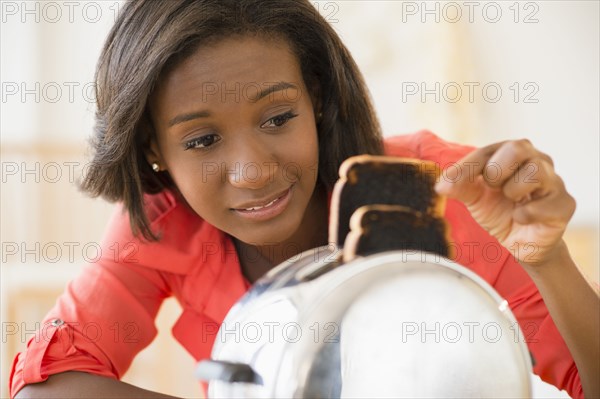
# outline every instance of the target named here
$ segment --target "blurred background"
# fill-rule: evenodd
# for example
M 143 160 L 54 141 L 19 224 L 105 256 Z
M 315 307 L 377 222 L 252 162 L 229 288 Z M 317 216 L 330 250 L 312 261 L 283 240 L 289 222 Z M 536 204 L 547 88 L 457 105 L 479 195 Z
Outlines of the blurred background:
M 386 135 L 407 133 L 426 128 L 448 140 L 477 145 L 525 136 L 554 159 L 555 167 L 579 205 L 566 236 L 575 259 L 589 279 L 598 283 L 599 171 L 600 96 L 599 89 L 599 1 L 450 2 L 366 1 L 314 1 L 314 5 L 339 33 L 363 71 Z M 8 375 L 12 361 L 65 286 L 84 264 L 98 258 L 99 241 L 113 205 L 98 199 L 90 199 L 77 190 L 75 183 L 85 172 L 86 141 L 92 131 L 94 107 L 93 78 L 95 63 L 106 35 L 122 5 L 121 1 L 1 1 L 1 166 L 1 318 L 2 322 L 1 397 L 8 397 Z M 193 377 L 194 361 L 170 336 L 170 329 L 181 311 L 175 301 L 166 301 L 157 321 L 160 331 L 158 339 L 137 358 L 124 380 L 145 388 L 186 397 L 198 397 L 201 393 Z M 547 390 L 542 395 L 557 395 Z

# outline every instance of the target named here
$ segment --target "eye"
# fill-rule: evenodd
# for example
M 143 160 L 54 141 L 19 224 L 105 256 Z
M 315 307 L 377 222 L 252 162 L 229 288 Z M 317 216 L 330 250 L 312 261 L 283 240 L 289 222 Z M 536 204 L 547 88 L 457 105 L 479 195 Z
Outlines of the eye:
M 202 149 L 210 147 L 222 139 L 216 134 L 209 134 L 199 137 L 195 138 L 185 143 L 185 150 L 194 149 Z
M 278 115 L 268 120 L 259 127 L 264 128 L 269 128 L 280 127 L 284 125 L 290 120 L 298 116 L 298 115 L 293 113 L 292 111 L 288 111 L 288 112 Z

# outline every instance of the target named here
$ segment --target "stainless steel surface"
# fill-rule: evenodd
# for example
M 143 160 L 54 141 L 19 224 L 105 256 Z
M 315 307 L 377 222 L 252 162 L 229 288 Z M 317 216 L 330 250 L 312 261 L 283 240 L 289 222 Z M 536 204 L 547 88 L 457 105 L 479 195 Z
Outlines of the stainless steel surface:
M 518 339 L 516 322 L 505 301 L 484 281 L 466 268 L 433 254 L 398 251 L 373 255 L 337 267 L 335 248 L 322 248 L 305 252 L 296 261 L 279 266 L 257 283 L 226 317 L 213 350 L 212 359 L 249 365 L 262 379 L 263 385 L 212 381 L 209 386 L 209 398 L 237 397 L 529 397 L 531 393 L 530 380 L 531 362 L 525 344 Z

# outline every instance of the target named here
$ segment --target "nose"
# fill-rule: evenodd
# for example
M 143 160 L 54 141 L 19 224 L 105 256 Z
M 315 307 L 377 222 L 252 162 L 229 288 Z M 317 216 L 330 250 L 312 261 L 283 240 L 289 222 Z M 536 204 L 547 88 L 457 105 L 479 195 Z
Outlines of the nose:
M 230 160 L 227 164 L 227 181 L 233 186 L 238 188 L 259 189 L 265 187 L 274 182 L 279 166 L 268 145 L 257 139 L 247 139 L 242 142 L 236 143 L 236 147 L 231 155 Z

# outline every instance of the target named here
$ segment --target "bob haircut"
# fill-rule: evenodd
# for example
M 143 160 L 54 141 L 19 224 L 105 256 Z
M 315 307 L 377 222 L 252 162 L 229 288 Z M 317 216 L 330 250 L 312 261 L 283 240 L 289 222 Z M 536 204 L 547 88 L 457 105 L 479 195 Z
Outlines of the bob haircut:
M 131 0 L 125 4 L 108 36 L 98 62 L 95 76 L 97 105 L 94 132 L 91 142 L 93 156 L 80 187 L 94 197 L 101 196 L 110 201 L 122 201 L 128 213 L 133 233 L 149 240 L 158 240 L 144 211 L 144 193 L 156 193 L 166 189 L 176 189 L 167 172 L 153 172 L 144 155 L 154 132 L 148 113 L 147 104 L 157 82 L 166 70 L 175 66 L 203 44 L 238 35 L 257 35 L 285 40 L 297 57 L 304 80 L 319 114 L 317 125 L 319 148 L 318 182 L 330 191 L 338 177 L 338 168 L 342 161 L 355 154 L 382 154 L 381 131 L 361 74 L 350 54 L 332 28 L 308 0 Z

